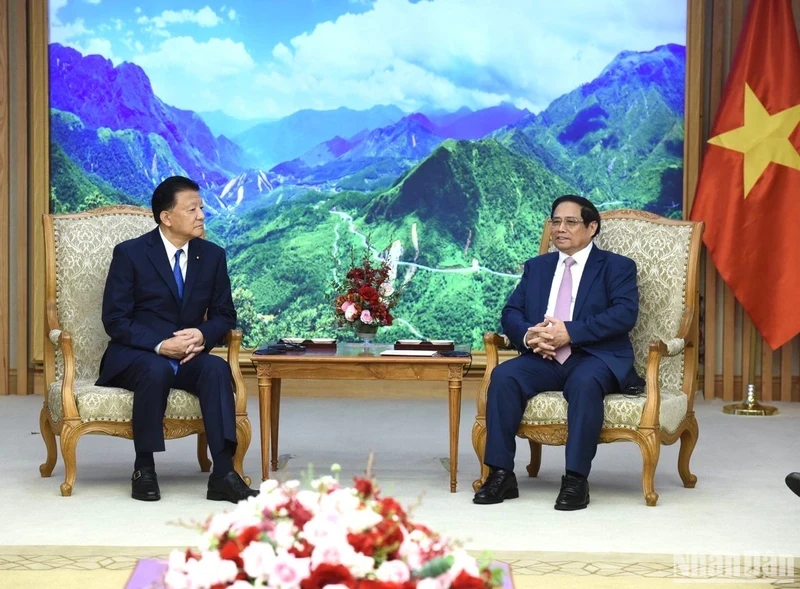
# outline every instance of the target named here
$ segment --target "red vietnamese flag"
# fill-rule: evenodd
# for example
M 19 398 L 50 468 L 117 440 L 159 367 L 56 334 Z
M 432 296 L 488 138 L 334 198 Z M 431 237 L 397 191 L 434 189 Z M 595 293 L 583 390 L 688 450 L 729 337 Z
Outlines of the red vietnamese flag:
M 800 50 L 790 0 L 751 0 L 743 31 L 710 136 L 690 217 L 693 221 L 706 221 L 704 241 L 720 274 L 772 349 L 778 348 L 800 332 L 800 155 L 797 149 L 800 145 Z

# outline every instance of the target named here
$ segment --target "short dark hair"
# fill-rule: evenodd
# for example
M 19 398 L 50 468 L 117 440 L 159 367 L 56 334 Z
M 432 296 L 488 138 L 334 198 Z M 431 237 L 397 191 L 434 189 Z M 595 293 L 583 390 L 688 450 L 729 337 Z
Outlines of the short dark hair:
M 175 205 L 175 197 L 178 192 L 190 190 L 193 191 L 199 191 L 199 185 L 191 179 L 181 176 L 171 176 L 160 183 L 155 189 L 152 196 L 151 205 L 152 211 L 156 224 L 161 224 L 160 216 L 161 212 L 171 210 Z
M 572 202 L 581 206 L 581 215 L 584 225 L 587 226 L 593 221 L 597 223 L 597 227 L 592 237 L 596 237 L 600 232 L 601 224 L 601 220 L 599 212 L 593 203 L 584 197 L 575 195 L 564 195 L 559 197 L 553 202 L 551 210 L 551 218 L 554 214 L 557 207 L 564 202 Z

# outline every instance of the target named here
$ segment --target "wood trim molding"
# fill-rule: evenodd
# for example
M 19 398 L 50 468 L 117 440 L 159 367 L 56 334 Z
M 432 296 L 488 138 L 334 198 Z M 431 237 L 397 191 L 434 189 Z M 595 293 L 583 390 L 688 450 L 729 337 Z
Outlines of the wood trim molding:
M 763 385 L 763 380 L 761 375 L 756 375 L 754 382 L 757 400 L 766 402 L 775 401 L 786 402 L 793 401 L 795 402 L 800 401 L 800 376 L 792 376 L 790 380 L 778 376 L 774 376 L 769 384 L 771 387 L 770 394 L 762 397 Z M 744 378 L 740 375 L 736 375 L 732 380 L 732 388 L 728 396 L 725 396 L 725 380 L 722 375 L 717 374 L 714 378 L 714 398 L 719 398 L 728 401 L 739 401 L 743 399 L 742 391 L 747 389 L 746 377 Z M 773 398 L 772 391 L 779 390 L 783 382 L 790 382 L 790 386 L 786 388 L 787 393 L 785 397 L 777 398 Z M 704 395 L 706 400 L 712 399 L 708 395 Z
M 41 336 L 45 329 L 44 274 L 44 249 L 42 217 L 49 212 L 49 103 L 48 48 L 49 29 L 47 0 L 28 0 L 29 18 L 28 24 L 29 88 L 29 178 L 30 214 L 28 225 L 29 235 L 32 242 L 30 265 L 30 272 L 32 320 L 30 344 L 30 356 L 33 361 L 39 363 L 43 362 L 43 340 Z
M 10 390 L 9 381 L 10 359 L 10 236 L 10 206 L 9 189 L 10 185 L 9 128 L 10 121 L 9 94 L 9 43 L 8 0 L 0 0 L 0 234 L 4 235 L 4 242 L 0 244 L 0 306 L 0 393 L 7 394 Z
M 13 336 L 16 353 L 15 368 L 18 373 L 27 374 L 29 363 L 29 354 L 28 249 L 29 245 L 28 232 L 28 206 L 29 202 L 28 181 L 28 94 L 27 45 L 28 38 L 26 6 L 24 2 L 10 2 L 9 8 L 10 64 L 11 62 L 10 97 L 13 129 L 9 129 L 14 137 L 12 162 L 14 172 L 11 186 L 15 207 L 14 213 L 16 258 L 16 292 L 12 294 L 16 308 L 17 328 Z M 14 385 L 10 384 L 9 391 L 18 395 L 28 395 L 28 384 L 25 379 L 21 379 Z
M 688 219 L 702 162 L 704 133 L 704 78 L 705 50 L 704 46 L 705 28 L 705 2 L 687 0 L 687 26 L 686 61 L 684 139 L 683 215 L 683 219 Z

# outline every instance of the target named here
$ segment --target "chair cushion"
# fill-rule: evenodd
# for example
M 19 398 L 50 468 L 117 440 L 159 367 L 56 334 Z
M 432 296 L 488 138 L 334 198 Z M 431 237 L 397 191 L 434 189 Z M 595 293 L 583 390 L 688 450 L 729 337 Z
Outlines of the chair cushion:
M 610 394 L 605 397 L 604 428 L 613 428 L 638 429 L 646 399 L 646 396 L 628 396 L 621 394 Z M 524 425 L 567 424 L 567 403 L 561 392 L 550 391 L 541 393 L 532 398 L 528 403 L 521 422 Z M 659 420 L 662 431 L 672 434 L 677 431 L 687 412 L 687 396 L 680 391 L 666 392 L 662 388 Z
M 132 421 L 133 393 L 123 388 L 96 386 L 92 380 L 77 380 L 74 386 L 78 412 L 82 422 L 99 421 L 128 422 Z M 199 401 L 197 397 L 181 389 L 170 389 L 165 417 L 175 419 L 198 419 L 202 417 Z M 48 402 L 51 415 L 54 422 L 58 422 L 63 416 L 61 389 L 62 381 L 54 381 L 49 387 L 48 394 Z

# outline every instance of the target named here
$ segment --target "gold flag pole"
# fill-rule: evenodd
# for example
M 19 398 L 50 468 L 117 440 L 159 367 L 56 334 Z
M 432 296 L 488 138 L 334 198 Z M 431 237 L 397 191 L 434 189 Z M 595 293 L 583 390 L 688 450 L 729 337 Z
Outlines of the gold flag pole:
M 755 326 L 751 322 L 751 330 L 750 345 L 751 349 L 750 358 L 748 369 L 748 377 L 747 394 L 745 399 L 742 403 L 725 405 L 722 413 L 738 415 L 763 416 L 773 415 L 778 413 L 778 409 L 774 406 L 762 405 L 755 399 L 755 368 L 757 351 L 760 351 L 760 334 L 755 330 Z M 773 375 L 764 375 L 762 369 L 762 378 L 771 378 Z

